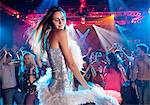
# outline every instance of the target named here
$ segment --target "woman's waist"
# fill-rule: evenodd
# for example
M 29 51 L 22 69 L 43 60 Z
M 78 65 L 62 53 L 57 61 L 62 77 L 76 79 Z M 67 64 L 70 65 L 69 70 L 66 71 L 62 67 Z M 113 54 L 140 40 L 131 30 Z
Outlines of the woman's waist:
M 67 77 L 67 72 L 64 70 L 59 70 L 55 69 L 57 70 L 52 70 L 52 77 L 56 79 L 62 79 Z

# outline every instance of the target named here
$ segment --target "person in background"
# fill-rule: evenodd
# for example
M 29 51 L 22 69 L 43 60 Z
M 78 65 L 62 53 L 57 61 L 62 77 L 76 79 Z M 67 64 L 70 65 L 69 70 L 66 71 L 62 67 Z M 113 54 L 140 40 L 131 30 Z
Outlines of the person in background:
M 149 49 L 147 45 L 145 44 L 139 44 L 136 46 L 138 54 L 136 58 L 134 60 L 133 76 L 132 78 L 134 86 L 133 84 L 134 88 L 136 83 L 137 86 L 137 88 L 139 99 L 139 105 L 150 105 L 150 99 L 149 101 L 150 93 L 150 56 L 148 55 L 148 51 Z
M 24 104 L 27 105 L 34 105 L 38 103 L 36 103 L 37 101 L 37 92 L 36 85 L 34 84 L 39 77 L 37 66 L 35 62 L 35 60 L 33 54 L 29 53 L 31 52 L 26 52 L 23 56 L 24 69 L 21 74 L 22 76 L 23 82 L 22 80 L 23 84 L 22 82 L 23 88 L 23 90 L 22 90 L 25 96 L 24 99 Z
M 17 84 L 15 72 L 15 66 L 17 66 L 19 65 L 15 63 L 17 62 L 13 62 L 12 58 L 13 58 L 11 54 L 4 49 L 4 55 L 1 60 L 0 63 L 1 61 L 0 67 L 1 65 L 0 69 L 1 68 L 0 70 L 2 82 L 2 90 L 3 104 L 6 105 L 13 105 L 14 103 L 15 100 L 17 104 L 18 105 L 22 105 L 23 103 L 21 91 L 18 89 Z
M 101 50 L 97 50 L 95 53 L 96 62 L 93 64 L 94 69 L 95 67 L 96 74 L 93 79 L 93 82 L 100 85 L 102 87 L 104 87 L 104 67 L 106 64 L 106 63 L 103 59 L 103 54 Z
M 1 72 L 2 66 L 1 67 L 2 64 L 2 59 L 4 55 L 3 51 L 2 50 L 1 48 L 0 53 L 0 103 L 2 103 L 2 70 Z
M 99 66 L 97 72 L 96 70 L 96 75 L 93 79 L 93 83 L 95 83 L 99 85 L 104 88 L 105 84 L 104 83 L 104 76 L 103 67 L 101 66 Z
M 107 64 L 104 68 L 104 80 L 105 86 L 104 84 L 104 89 L 107 90 L 116 91 L 114 92 L 118 93 L 117 98 L 118 96 L 119 103 L 122 103 L 121 91 L 121 87 L 123 83 L 123 82 L 127 81 L 126 75 L 124 67 L 120 64 L 116 56 L 112 51 L 111 53 L 110 53 L 106 56 L 107 58 Z
M 104 71 L 104 77 L 105 87 L 103 87 L 107 90 L 114 90 L 120 92 L 121 84 L 124 83 L 122 82 L 127 80 L 126 75 L 124 68 L 119 62 L 117 59 L 116 55 L 113 53 L 109 53 L 107 56 L 107 60 L 108 64 L 105 66 Z

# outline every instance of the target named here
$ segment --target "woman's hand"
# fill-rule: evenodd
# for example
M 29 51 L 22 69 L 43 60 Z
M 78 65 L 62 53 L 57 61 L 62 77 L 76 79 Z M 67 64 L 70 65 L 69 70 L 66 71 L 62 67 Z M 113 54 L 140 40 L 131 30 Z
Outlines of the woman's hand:
M 84 85 L 85 89 L 92 89 L 92 87 L 87 84 L 85 87 Z

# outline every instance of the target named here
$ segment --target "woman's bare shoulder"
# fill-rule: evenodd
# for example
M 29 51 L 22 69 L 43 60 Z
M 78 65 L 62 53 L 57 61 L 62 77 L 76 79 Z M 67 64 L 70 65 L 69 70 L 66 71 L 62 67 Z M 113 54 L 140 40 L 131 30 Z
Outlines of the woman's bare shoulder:
M 60 29 L 54 29 L 51 31 L 55 34 L 61 34 L 66 33 L 66 30 Z
M 53 29 L 52 32 L 53 35 L 55 35 L 56 39 L 61 40 L 65 38 L 67 38 L 67 32 L 65 30 L 59 29 Z

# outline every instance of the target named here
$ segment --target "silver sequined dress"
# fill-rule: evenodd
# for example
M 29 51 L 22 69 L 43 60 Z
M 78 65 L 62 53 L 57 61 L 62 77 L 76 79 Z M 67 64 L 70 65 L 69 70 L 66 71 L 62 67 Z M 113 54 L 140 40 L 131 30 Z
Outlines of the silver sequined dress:
M 50 62 L 51 68 L 52 69 L 48 69 L 46 74 L 38 80 L 37 85 L 38 92 L 38 96 L 41 105 L 79 105 L 91 102 L 93 102 L 97 105 L 118 105 L 118 103 L 116 99 L 110 96 L 108 96 L 104 94 L 104 90 L 100 88 L 94 88 L 90 90 L 82 90 L 75 92 L 71 91 L 70 88 L 68 79 L 67 72 L 65 64 L 64 58 L 60 49 L 58 48 L 51 48 L 47 51 L 48 53 L 48 57 Z

